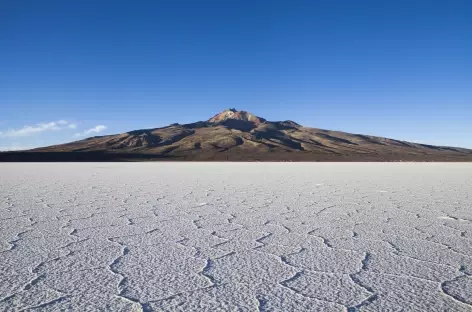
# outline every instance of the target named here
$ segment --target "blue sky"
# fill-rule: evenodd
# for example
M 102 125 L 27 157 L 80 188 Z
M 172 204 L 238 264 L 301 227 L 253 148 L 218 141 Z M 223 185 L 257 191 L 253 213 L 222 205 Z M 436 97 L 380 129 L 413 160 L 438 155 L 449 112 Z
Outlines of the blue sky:
M 433 144 L 472 147 L 472 0 L 325 1 L 121 1 L 3 0 L 0 6 L 0 149 L 14 149 L 41 146 L 70 141 L 89 136 L 116 133 L 137 129 L 203 120 L 228 107 L 246 110 L 270 120 L 290 119 L 307 126 L 382 136 Z

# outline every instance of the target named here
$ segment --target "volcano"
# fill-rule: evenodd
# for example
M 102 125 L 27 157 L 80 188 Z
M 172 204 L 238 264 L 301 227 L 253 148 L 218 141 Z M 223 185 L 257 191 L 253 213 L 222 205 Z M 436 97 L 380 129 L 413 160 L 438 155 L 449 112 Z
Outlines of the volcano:
M 357 134 L 306 127 L 292 121 L 268 121 L 251 113 L 230 108 L 218 113 L 208 120 L 187 124 L 175 123 L 165 127 L 131 131 L 119 134 L 93 137 L 69 143 L 40 148 L 28 151 L 0 153 L 0 161 L 59 161 L 144 160 L 233 161 L 472 161 L 472 150 L 462 148 L 428 145 L 369 135 Z

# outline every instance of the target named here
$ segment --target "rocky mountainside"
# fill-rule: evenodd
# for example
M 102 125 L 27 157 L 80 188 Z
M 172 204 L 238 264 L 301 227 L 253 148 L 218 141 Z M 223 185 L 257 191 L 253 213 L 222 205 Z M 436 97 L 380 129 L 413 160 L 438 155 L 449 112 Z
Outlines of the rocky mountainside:
M 93 137 L 70 143 L 31 150 L 27 157 L 48 160 L 49 154 L 54 160 L 70 152 L 77 156 L 71 160 L 94 160 L 95 154 L 98 160 L 133 160 L 138 159 L 205 160 L 264 161 L 472 161 L 472 150 L 460 148 L 427 145 L 368 135 L 356 134 L 305 127 L 291 121 L 281 121 L 271 122 L 248 112 L 228 109 L 205 121 L 188 124 L 174 124 L 161 128 L 137 130 L 114 135 Z
M 207 121 L 214 124 L 220 123 L 222 124 L 236 120 L 237 121 L 247 122 L 257 126 L 267 121 L 262 118 L 248 112 L 244 111 L 238 111 L 233 108 L 224 111 L 216 115 Z

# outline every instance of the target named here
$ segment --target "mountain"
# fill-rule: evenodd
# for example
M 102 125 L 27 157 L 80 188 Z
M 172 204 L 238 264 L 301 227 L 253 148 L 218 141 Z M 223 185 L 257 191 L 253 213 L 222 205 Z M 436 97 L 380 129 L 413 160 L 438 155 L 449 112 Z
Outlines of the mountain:
M 219 124 L 224 124 L 228 122 L 236 121 L 249 123 L 253 125 L 258 126 L 267 121 L 262 118 L 248 112 L 244 111 L 238 111 L 233 108 L 224 111 L 214 116 L 208 120 L 209 123 L 216 124 L 221 123 Z
M 167 127 L 137 130 L 119 134 L 94 137 L 74 142 L 31 150 L 26 152 L 0 153 L 0 160 L 22 160 L 43 161 L 65 160 L 72 161 L 129 160 L 189 160 L 272 161 L 472 161 L 472 150 L 460 148 L 427 145 L 368 135 L 356 134 L 305 127 L 292 121 L 278 121 L 272 122 L 245 111 L 238 111 L 234 109 L 228 109 L 205 121 L 201 121 L 189 124 L 172 124 Z

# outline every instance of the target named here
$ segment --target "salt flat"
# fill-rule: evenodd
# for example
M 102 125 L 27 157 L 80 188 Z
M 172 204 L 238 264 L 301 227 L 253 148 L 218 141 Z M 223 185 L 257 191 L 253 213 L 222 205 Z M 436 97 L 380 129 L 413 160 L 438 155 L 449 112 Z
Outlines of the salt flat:
M 0 310 L 7 311 L 305 311 L 472 311 L 472 164 L 420 163 L 114 163 L 71 163 L 67 164 L 0 164 Z

